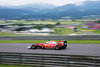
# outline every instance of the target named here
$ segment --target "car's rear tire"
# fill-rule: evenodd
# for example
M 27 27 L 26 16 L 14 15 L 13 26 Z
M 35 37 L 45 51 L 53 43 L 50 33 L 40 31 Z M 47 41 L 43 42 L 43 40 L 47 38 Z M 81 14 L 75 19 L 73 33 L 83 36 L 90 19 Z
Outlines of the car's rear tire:
M 56 45 L 55 49 L 58 50 L 60 50 L 60 48 L 61 50 L 60 45 Z
M 65 45 L 63 48 L 64 49 L 66 49 Z

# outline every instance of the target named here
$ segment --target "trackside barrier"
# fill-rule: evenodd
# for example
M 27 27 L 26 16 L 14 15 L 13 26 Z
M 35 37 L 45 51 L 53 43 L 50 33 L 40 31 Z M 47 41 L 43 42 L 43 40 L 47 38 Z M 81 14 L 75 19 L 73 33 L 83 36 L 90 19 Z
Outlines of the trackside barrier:
M 12 53 L 8 52 L 10 53 L 6 52 L 0 52 L 0 64 L 8 64 L 23 65 L 29 65 L 33 66 L 48 67 L 100 67 L 100 56 L 86 56 L 72 55 L 66 55 L 52 54 L 41 54 L 27 53 Z
M 0 40 L 100 40 L 100 35 L 79 35 L 77 36 L 0 36 Z

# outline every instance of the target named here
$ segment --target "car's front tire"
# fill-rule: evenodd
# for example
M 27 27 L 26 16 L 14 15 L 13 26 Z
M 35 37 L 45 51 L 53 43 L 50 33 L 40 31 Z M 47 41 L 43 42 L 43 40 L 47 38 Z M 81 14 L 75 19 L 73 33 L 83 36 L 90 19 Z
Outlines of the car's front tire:
M 36 49 L 36 45 L 32 45 L 31 48 L 32 49 Z
M 60 50 L 60 48 L 61 50 L 60 45 L 56 45 L 55 49 L 58 50 Z

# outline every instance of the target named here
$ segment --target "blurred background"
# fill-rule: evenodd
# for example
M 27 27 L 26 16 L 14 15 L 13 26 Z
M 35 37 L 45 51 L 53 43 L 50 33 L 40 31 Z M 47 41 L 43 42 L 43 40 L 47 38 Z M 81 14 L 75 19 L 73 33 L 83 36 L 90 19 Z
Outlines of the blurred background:
M 56 35 L 54 36 L 65 35 L 73 35 L 71 36 L 80 35 L 100 35 L 100 1 L 98 0 L 76 0 L 78 1 L 72 0 L 47 0 L 37 0 L 39 1 L 33 0 L 27 0 L 19 1 L 21 0 L 16 0 L 10 1 L 12 0 L 5 0 L 7 1 L 0 0 L 0 36 L 39 36 L 37 35 L 49 36 Z
M 100 0 L 0 0 L 0 67 L 100 67 Z M 44 43 L 46 47 L 46 42 L 50 41 L 51 40 L 58 42 L 59 42 L 60 40 L 64 40 L 67 41 L 68 45 L 69 46 L 65 49 L 61 50 L 54 50 L 40 49 L 36 49 L 30 50 L 26 48 L 31 45 L 33 46 L 31 47 L 36 46 L 33 44 L 38 43 Z M 57 43 L 56 47 L 60 48 L 61 46 Z M 47 47 L 51 46 L 51 44 L 47 44 L 50 45 Z M 29 65 L 30 66 L 25 66 L 25 65 Z M 13 65 L 8 65 L 11 64 Z

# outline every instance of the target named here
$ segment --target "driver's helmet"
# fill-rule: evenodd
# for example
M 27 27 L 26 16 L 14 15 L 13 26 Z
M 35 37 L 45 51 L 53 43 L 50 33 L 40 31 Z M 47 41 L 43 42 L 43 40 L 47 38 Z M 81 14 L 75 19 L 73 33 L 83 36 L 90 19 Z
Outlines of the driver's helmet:
M 47 43 L 46 41 L 47 44 L 50 43 L 50 39 Z
M 45 42 L 48 43 L 50 42 Z
M 57 42 L 55 41 L 50 41 L 51 44 L 57 44 Z

